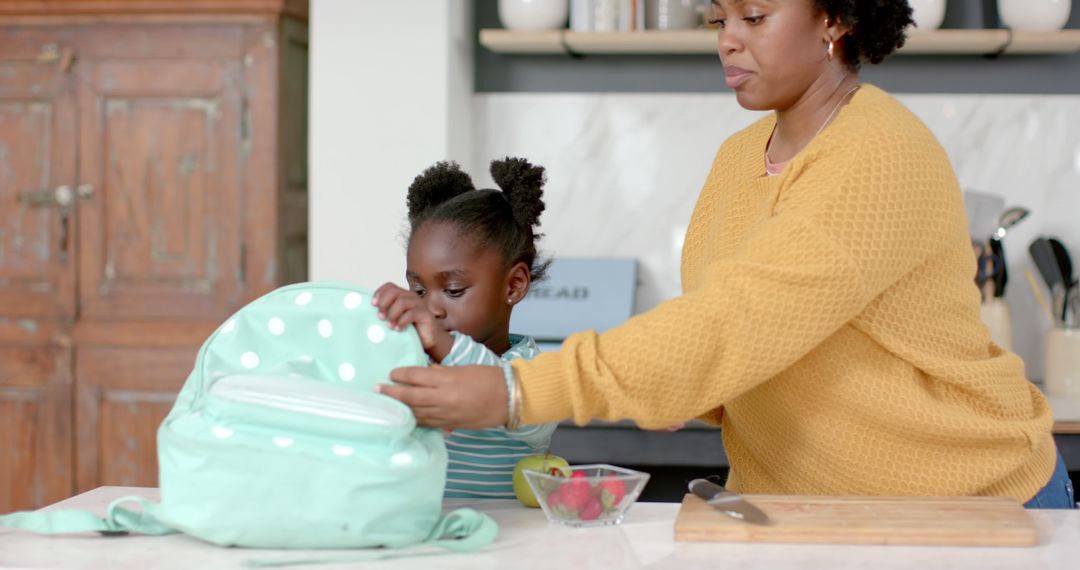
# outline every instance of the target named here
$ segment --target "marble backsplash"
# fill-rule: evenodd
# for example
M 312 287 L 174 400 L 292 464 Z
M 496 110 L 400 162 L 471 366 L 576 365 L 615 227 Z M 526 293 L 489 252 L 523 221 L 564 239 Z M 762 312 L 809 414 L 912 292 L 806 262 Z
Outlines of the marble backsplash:
M 724 139 L 762 115 L 741 109 L 731 94 L 559 94 L 499 93 L 474 96 L 474 163 L 470 169 L 479 185 L 493 184 L 486 174 L 488 160 L 508 155 L 522 156 L 548 168 L 547 209 L 542 217 L 543 251 L 556 256 L 633 257 L 641 262 L 637 310 L 644 311 L 679 293 L 679 253 L 685 228 L 715 152 Z M 1011 280 L 1005 297 L 1012 309 L 1014 348 L 1026 361 L 1028 376 L 1037 380 L 1042 374 L 1042 333 L 1049 325 L 1022 273 L 1026 267 L 1036 272 L 1026 247 L 1038 234 L 1055 234 L 1071 249 L 1080 266 L 1080 96 L 902 95 L 898 98 L 928 124 L 948 151 L 962 188 L 1002 195 L 1007 204 L 1031 208 L 1032 214 L 1008 234 L 1005 242 Z

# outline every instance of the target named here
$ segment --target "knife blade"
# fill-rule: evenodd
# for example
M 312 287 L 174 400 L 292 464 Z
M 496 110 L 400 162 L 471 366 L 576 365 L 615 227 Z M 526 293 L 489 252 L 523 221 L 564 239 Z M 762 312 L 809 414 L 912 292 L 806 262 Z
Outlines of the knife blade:
M 760 509 L 733 492 L 720 485 L 704 479 L 694 479 L 689 484 L 690 492 L 703 499 L 711 506 L 728 516 L 738 520 L 754 524 L 765 525 L 770 523 L 769 517 Z

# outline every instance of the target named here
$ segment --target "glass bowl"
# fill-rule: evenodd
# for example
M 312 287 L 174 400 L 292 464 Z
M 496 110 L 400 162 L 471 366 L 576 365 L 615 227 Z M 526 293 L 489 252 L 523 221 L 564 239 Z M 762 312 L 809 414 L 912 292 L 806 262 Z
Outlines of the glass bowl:
M 571 477 L 566 477 L 525 469 L 524 475 L 548 520 L 555 523 L 576 527 L 616 525 L 621 523 L 627 510 L 635 503 L 650 477 L 647 473 L 606 464 L 570 465 Z

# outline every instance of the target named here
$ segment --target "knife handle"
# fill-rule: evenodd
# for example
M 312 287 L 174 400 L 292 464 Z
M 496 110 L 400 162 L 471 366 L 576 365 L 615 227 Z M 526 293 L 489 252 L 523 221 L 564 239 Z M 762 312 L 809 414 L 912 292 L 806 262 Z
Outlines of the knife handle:
M 995 236 L 990 239 L 990 243 L 991 253 L 995 256 L 997 265 L 996 270 L 993 276 L 993 297 L 1000 298 L 1004 296 L 1006 283 L 1008 279 L 1004 252 L 1001 240 Z

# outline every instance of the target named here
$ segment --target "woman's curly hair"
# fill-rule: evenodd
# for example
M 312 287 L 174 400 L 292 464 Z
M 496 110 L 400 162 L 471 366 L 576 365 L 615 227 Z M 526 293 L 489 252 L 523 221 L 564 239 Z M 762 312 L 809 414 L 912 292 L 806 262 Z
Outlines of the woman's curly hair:
M 462 232 L 499 251 L 507 266 L 523 261 L 529 268 L 532 281 L 540 281 L 545 277 L 550 260 L 539 260 L 536 243 L 542 235 L 536 231 L 540 216 L 546 207 L 542 199 L 545 172 L 543 167 L 531 164 L 525 159 L 509 157 L 491 162 L 490 173 L 501 190 L 487 189 L 477 190 L 469 176 L 454 162 L 439 162 L 415 178 L 407 193 L 408 216 L 411 234 L 424 224 L 432 222 L 447 222 L 456 225 Z
M 864 60 L 876 65 L 905 44 L 907 28 L 913 24 L 911 7 L 906 0 L 814 0 L 817 7 L 826 13 L 829 19 L 838 21 L 849 26 L 850 30 L 841 43 L 843 50 L 843 62 L 856 71 Z

